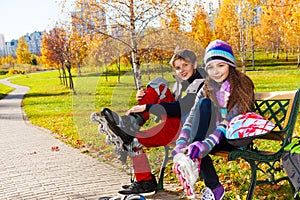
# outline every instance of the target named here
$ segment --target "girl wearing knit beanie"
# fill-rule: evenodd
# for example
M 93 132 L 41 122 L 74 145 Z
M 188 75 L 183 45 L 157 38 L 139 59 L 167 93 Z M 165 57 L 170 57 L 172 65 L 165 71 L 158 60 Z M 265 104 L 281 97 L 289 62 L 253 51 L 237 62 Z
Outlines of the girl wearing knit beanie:
M 222 40 L 215 40 L 210 43 L 206 49 L 204 61 L 205 65 L 205 69 L 208 75 L 202 89 L 197 93 L 197 97 L 189 116 L 185 122 L 176 143 L 176 148 L 172 151 L 174 164 L 173 168 L 179 179 L 187 191 L 188 196 L 194 198 L 193 186 L 200 172 L 207 187 L 203 191 L 202 199 L 208 199 L 219 200 L 223 198 L 225 191 L 219 180 L 211 159 L 208 153 L 216 149 L 233 149 L 234 147 L 229 144 L 224 140 L 226 128 L 229 122 L 237 115 L 252 111 L 254 103 L 254 85 L 250 78 L 236 69 L 236 61 L 231 46 Z M 189 145 L 184 149 L 180 148 L 183 144 Z

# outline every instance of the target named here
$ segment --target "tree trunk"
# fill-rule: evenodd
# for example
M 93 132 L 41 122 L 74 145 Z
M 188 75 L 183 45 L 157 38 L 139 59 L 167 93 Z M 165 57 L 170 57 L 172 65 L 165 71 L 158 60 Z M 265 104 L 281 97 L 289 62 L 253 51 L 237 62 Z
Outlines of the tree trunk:
M 81 74 L 81 67 L 80 62 L 77 63 L 78 71 L 78 75 L 80 78 Z
M 255 70 L 255 63 L 254 56 L 255 58 L 254 49 L 255 51 L 254 46 L 255 48 L 254 41 L 253 31 L 252 29 L 251 36 L 251 41 L 252 55 L 252 68 L 254 72 Z
M 148 68 L 147 69 L 148 81 L 150 81 L 151 80 L 150 75 L 149 64 L 148 63 L 146 67 Z
M 121 59 L 121 58 L 119 55 L 118 57 L 117 61 L 118 59 L 117 63 L 118 77 L 118 83 L 121 83 L 120 78 L 121 74 L 120 71 L 120 67 L 121 63 L 120 65 Z
M 65 70 L 64 65 L 62 62 L 61 66 L 62 72 L 62 77 L 63 83 L 67 88 L 68 86 L 68 84 Z
M 134 4 L 133 0 L 130 0 L 130 20 L 131 38 L 131 49 L 132 47 L 131 53 L 131 57 L 133 69 L 134 74 L 136 82 L 136 88 L 137 90 L 142 88 L 142 80 L 140 70 L 139 54 L 138 51 L 136 34 L 135 25 L 134 5 Z
M 65 69 L 63 67 L 63 78 L 64 84 L 67 88 L 68 87 L 68 83 Z
M 62 75 L 61 70 L 62 69 L 58 68 L 59 74 L 60 84 L 63 84 Z
M 279 59 L 279 38 L 277 38 L 277 43 L 276 54 L 276 58 Z
M 244 36 L 243 29 L 241 29 L 240 34 L 240 46 L 241 58 L 242 72 L 244 73 L 246 72 L 245 57 L 246 57 L 245 54 L 245 41 Z
M 273 42 L 272 43 L 272 58 L 275 58 L 275 46 Z
M 106 71 L 105 72 L 106 82 L 108 82 L 108 67 L 106 63 L 105 66 Z
M 69 62 L 66 66 L 69 76 L 69 81 L 70 89 L 72 90 L 73 94 L 77 95 L 76 94 L 76 91 L 75 90 L 73 81 L 72 76 L 71 69 L 71 65 Z
M 163 59 L 164 58 L 160 57 L 160 66 L 162 77 L 163 79 L 164 77 L 163 64 Z

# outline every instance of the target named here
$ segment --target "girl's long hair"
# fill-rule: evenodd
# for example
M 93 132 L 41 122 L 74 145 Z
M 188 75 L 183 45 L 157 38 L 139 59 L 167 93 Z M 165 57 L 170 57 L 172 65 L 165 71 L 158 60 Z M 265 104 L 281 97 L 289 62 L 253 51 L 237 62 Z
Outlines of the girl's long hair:
M 246 75 L 235 68 L 231 66 L 229 66 L 229 74 L 227 80 L 229 81 L 230 87 L 230 95 L 227 107 L 227 108 L 229 112 L 232 108 L 236 103 L 241 110 L 243 114 L 244 113 L 252 111 L 254 107 L 254 85 L 251 79 Z M 219 84 L 214 81 L 208 76 L 205 82 L 204 87 L 204 96 L 211 99 L 215 104 L 216 105 L 218 105 L 214 90 L 214 84 Z

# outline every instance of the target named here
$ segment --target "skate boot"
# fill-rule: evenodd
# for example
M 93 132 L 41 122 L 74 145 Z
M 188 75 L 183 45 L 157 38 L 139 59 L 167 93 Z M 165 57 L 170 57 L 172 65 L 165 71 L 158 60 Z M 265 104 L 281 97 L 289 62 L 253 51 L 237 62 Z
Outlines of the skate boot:
M 94 123 L 98 123 L 98 132 L 102 134 L 106 134 L 106 136 L 105 140 L 108 145 L 114 145 L 114 151 L 119 157 L 123 164 L 126 163 L 127 157 L 127 156 L 131 156 L 132 157 L 140 154 L 143 152 L 142 147 L 143 145 L 139 143 L 138 139 L 130 135 L 124 134 L 115 131 L 110 127 L 116 127 L 114 126 L 109 126 L 107 119 L 103 116 L 96 112 L 95 112 L 90 115 L 90 120 Z M 118 130 L 119 130 L 117 126 L 116 128 Z
M 186 191 L 188 198 L 193 199 L 195 198 L 194 187 L 194 185 L 197 180 L 199 176 L 200 167 L 200 163 L 199 160 L 194 160 L 196 161 L 191 160 L 188 156 L 182 153 L 179 153 L 174 156 L 173 161 L 174 161 L 173 170 L 177 175 L 178 179 L 183 187 Z
M 98 132 L 102 134 L 106 134 L 106 136 L 105 140 L 108 145 L 114 145 L 114 151 L 118 156 L 119 154 L 122 162 L 126 162 L 125 156 L 127 149 L 123 141 L 115 132 L 111 130 L 106 119 L 98 113 L 97 112 L 93 112 L 90 116 L 90 118 L 91 122 L 99 124 L 98 127 Z
M 136 132 L 139 131 L 140 127 L 144 124 L 144 120 L 142 116 L 138 114 L 133 114 L 121 116 L 107 108 L 103 108 L 101 111 L 101 115 L 106 119 L 111 130 L 114 132 L 123 140 L 124 144 L 128 144 L 132 142 L 132 140 L 134 137 Z

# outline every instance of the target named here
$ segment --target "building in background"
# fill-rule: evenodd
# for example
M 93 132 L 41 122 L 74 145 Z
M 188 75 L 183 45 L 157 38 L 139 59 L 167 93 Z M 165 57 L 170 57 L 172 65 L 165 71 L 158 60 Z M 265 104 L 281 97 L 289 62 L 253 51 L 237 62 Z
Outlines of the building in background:
M 211 26 L 214 27 L 214 16 L 218 11 L 218 10 L 221 6 L 223 0 L 199 0 L 197 1 L 198 5 L 202 6 L 204 10 L 208 15 Z M 251 23 L 252 25 L 259 24 L 261 19 L 262 11 L 262 7 L 258 5 L 258 6 L 253 9 L 254 14 L 255 13 L 251 21 Z M 239 9 L 240 8 L 237 8 L 237 13 Z
M 28 45 L 28 49 L 30 52 L 31 53 L 39 56 L 40 54 L 41 56 L 41 44 L 42 40 L 43 32 L 37 31 L 34 32 L 29 34 L 29 33 L 23 36 L 25 38 L 26 42 Z M 3 34 L 0 34 L 0 57 L 4 56 L 5 57 L 9 55 L 13 56 L 14 58 L 16 55 L 16 50 L 18 46 L 18 40 L 16 40 L 14 39 L 8 42 L 5 42 Z
M 2 34 L 0 34 L 0 57 L 5 56 L 7 55 L 5 43 L 4 35 Z
M 30 34 L 26 34 L 24 37 L 26 41 L 27 45 L 28 43 L 28 48 L 31 53 L 39 56 L 41 55 L 41 44 L 43 33 L 44 32 L 36 31 Z
M 5 42 L 7 53 L 6 57 L 8 55 L 10 55 L 14 57 L 16 56 L 16 51 L 18 44 L 18 40 L 12 39 L 14 40 L 12 40 L 9 42 Z
M 221 4 L 221 0 L 199 0 L 199 5 L 202 5 L 204 9 L 208 14 L 210 16 L 211 16 L 216 12 L 219 7 L 220 9 Z

